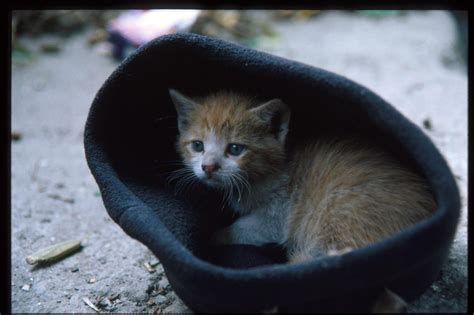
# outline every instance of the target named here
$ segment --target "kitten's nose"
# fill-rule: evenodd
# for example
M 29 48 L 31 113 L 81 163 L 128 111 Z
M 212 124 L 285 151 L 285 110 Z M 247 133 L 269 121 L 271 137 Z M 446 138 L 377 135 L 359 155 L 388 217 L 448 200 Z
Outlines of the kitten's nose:
M 202 165 L 202 169 L 206 174 L 209 178 L 211 176 L 213 172 L 217 171 L 220 167 L 218 164 L 213 164 L 209 165 Z

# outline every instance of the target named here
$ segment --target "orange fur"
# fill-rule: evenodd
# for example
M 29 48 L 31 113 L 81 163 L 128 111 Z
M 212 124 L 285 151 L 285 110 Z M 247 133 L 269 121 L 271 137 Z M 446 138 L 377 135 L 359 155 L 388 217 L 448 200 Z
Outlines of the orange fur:
M 291 249 L 291 260 L 300 261 L 314 253 L 360 247 L 384 238 L 430 215 L 435 208 L 435 202 L 426 184 L 421 177 L 407 170 L 394 159 L 376 148 L 370 148 L 357 144 L 355 140 L 337 141 L 323 140 L 297 151 L 292 163 L 290 188 L 292 201 L 292 208 L 289 219 L 290 230 L 288 244 Z

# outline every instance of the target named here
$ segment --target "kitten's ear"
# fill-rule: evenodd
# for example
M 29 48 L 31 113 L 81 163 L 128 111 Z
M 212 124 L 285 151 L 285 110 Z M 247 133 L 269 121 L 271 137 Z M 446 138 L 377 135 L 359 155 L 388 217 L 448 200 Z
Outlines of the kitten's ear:
M 190 112 L 199 105 L 191 99 L 174 89 L 169 89 L 169 93 L 178 115 L 178 128 L 181 132 L 186 126 L 188 122 L 188 117 Z
M 279 99 L 273 99 L 257 107 L 251 109 L 259 118 L 270 125 L 272 131 L 280 142 L 284 143 L 287 134 L 290 117 L 290 110 L 288 106 Z

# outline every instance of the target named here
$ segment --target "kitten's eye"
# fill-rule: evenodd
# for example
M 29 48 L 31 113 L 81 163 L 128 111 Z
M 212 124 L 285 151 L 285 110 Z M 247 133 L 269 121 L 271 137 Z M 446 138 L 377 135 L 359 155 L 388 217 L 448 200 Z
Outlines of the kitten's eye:
M 198 140 L 194 140 L 193 142 L 192 140 L 192 149 L 197 152 L 202 152 L 204 150 L 204 146 L 203 142 Z
M 229 144 L 228 147 L 228 153 L 231 155 L 236 156 L 240 155 L 245 148 L 245 146 L 240 144 Z

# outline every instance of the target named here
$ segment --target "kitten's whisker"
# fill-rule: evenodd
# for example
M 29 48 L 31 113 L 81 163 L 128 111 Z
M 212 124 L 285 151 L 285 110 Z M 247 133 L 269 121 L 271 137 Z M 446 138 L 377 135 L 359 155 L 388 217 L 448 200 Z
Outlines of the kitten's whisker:
M 227 205 L 228 201 L 228 195 L 229 195 L 228 191 L 227 182 L 226 178 L 224 178 L 223 188 L 224 190 L 224 194 L 223 199 L 225 204 L 226 203 Z
M 168 180 L 170 183 L 182 177 L 191 174 L 188 172 L 182 172 L 176 173 L 178 172 L 173 172 L 168 178 Z
M 185 194 L 185 196 L 197 181 L 197 178 L 194 176 L 189 178 L 188 179 L 185 185 L 183 191 L 184 189 L 183 194 Z
M 239 197 L 239 202 L 240 200 L 244 194 L 246 188 L 249 192 L 250 190 L 246 181 L 244 177 L 238 173 L 236 173 L 232 175 L 235 179 L 236 180 L 240 196 Z
M 194 181 L 196 179 L 194 173 L 188 169 L 185 171 L 183 171 L 176 175 L 181 175 L 181 173 L 183 174 L 180 178 L 175 177 L 178 179 L 175 185 L 175 194 L 181 194 L 185 192 L 184 190 L 189 183 Z
M 171 179 L 169 178 L 178 175 L 179 175 L 180 172 L 178 171 L 182 171 L 181 169 L 179 170 L 175 170 L 163 172 L 159 172 L 159 173 L 155 171 L 149 171 L 148 173 L 155 176 L 162 176 L 166 175 L 173 174 L 173 175 L 167 177 L 167 180 Z
M 178 175 L 182 173 L 188 172 L 189 170 L 185 168 L 180 168 L 182 169 L 179 169 L 171 171 L 171 173 L 177 174 Z
M 235 185 L 235 181 L 233 175 L 231 174 L 230 173 L 228 177 L 227 177 L 229 180 L 230 185 L 232 193 L 234 192 L 234 189 L 238 189 L 238 186 Z
M 170 183 L 175 180 L 185 175 L 188 175 L 193 173 L 192 170 L 187 167 L 185 168 L 180 169 L 170 172 L 173 174 L 168 177 L 167 181 Z
M 193 179 L 191 178 L 186 178 L 181 181 L 181 183 L 176 192 L 178 194 L 185 195 L 187 192 L 189 188 L 189 186 L 193 181 Z
M 183 185 L 186 180 L 185 178 L 181 177 L 177 180 L 177 181 L 174 187 L 175 191 L 175 193 L 176 195 L 181 193 L 181 190 Z
M 235 176 L 235 174 L 231 174 L 230 178 L 233 183 L 235 183 L 235 186 L 237 190 L 238 196 L 237 202 L 240 202 L 242 196 L 240 187 L 239 186 L 240 183 L 238 177 Z
M 224 199 L 226 203 L 228 203 L 229 204 L 232 200 L 233 193 L 232 190 L 232 184 L 228 178 L 229 177 L 222 177 L 224 178 L 224 182 L 225 194 L 226 198 Z
M 235 179 L 238 192 L 238 202 L 240 202 L 242 197 L 242 191 L 241 193 L 240 183 L 237 177 L 234 177 Z
M 225 178 L 224 181 L 222 188 L 221 186 L 221 190 L 223 190 L 223 194 L 222 199 L 223 197 L 223 203 L 226 204 L 226 201 L 227 191 L 225 183 Z
M 235 173 L 236 178 L 238 178 L 241 184 L 247 189 L 248 193 L 249 197 L 251 193 L 251 189 L 250 184 L 246 178 L 245 175 L 239 173 Z
M 167 184 L 172 185 L 173 182 L 176 181 L 175 185 L 176 187 L 181 180 L 182 180 L 183 176 L 184 175 L 177 176 L 179 175 L 174 174 L 173 175 L 168 177 L 167 182 Z

